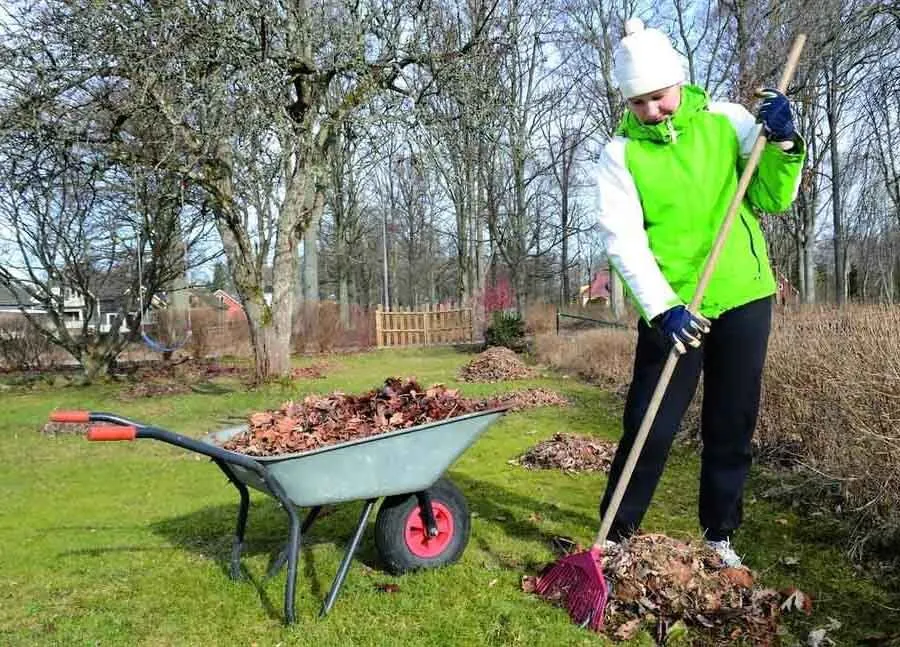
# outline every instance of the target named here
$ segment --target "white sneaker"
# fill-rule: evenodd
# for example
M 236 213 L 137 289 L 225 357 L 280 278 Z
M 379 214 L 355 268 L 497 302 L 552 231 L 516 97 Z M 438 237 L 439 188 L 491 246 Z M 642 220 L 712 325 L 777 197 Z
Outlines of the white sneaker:
M 706 545 L 714 551 L 722 560 L 725 566 L 729 568 L 737 568 L 742 566 L 742 561 L 740 556 L 735 552 L 730 543 L 729 539 L 718 541 L 707 541 Z

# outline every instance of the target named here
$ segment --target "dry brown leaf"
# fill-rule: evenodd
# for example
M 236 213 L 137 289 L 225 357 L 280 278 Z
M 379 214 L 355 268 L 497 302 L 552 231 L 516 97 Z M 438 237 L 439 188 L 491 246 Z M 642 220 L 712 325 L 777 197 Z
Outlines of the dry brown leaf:
M 641 624 L 641 618 L 635 618 L 620 625 L 615 631 L 614 636 L 616 638 L 623 641 L 632 639 L 639 631 Z
M 790 587 L 782 591 L 785 598 L 781 605 L 782 611 L 790 612 L 795 610 L 800 611 L 809 616 L 812 612 L 813 603 L 811 597 L 807 594 L 795 587 Z
M 537 589 L 537 582 L 538 578 L 535 576 L 523 575 L 521 582 L 521 588 L 523 592 L 528 593 L 534 593 Z
M 374 585 L 376 589 L 382 592 L 389 593 L 396 593 L 400 591 L 399 585 L 392 583 L 378 583 Z
M 721 570 L 720 574 L 734 585 L 749 589 L 752 589 L 754 582 L 754 578 L 748 569 L 741 567 L 743 568 L 725 568 Z

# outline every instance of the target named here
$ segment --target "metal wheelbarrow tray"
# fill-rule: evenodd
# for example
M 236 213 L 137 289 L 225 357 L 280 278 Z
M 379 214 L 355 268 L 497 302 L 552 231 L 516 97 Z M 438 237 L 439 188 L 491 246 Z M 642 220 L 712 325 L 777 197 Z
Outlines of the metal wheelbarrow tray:
M 355 529 L 319 615 L 326 615 L 334 604 L 376 501 L 384 496 L 376 521 L 375 538 L 379 553 L 392 573 L 442 566 L 457 561 L 469 540 L 470 516 L 464 495 L 442 475 L 508 407 L 501 407 L 327 446 L 300 453 L 256 457 L 224 449 L 222 444 L 247 429 L 247 425 L 228 428 L 196 439 L 105 412 L 59 411 L 50 415 L 53 422 L 87 423 L 102 422 L 114 425 L 91 427 L 86 438 L 95 441 L 131 440 L 150 437 L 210 457 L 239 492 L 240 502 L 230 564 L 230 578 L 240 579 L 240 562 L 250 502 L 248 486 L 274 497 L 289 516 L 289 540 L 267 573 L 270 578 L 287 563 L 283 618 L 287 624 L 295 622 L 294 600 L 301 540 L 325 505 L 358 500 L 365 501 Z M 310 508 L 301 525 L 297 508 Z

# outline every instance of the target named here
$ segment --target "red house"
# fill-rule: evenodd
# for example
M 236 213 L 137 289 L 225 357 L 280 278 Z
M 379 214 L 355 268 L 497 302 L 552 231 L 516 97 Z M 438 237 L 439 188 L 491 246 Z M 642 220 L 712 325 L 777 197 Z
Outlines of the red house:
M 220 289 L 215 291 L 214 295 L 225 310 L 225 320 L 230 321 L 245 319 L 246 317 L 244 310 L 239 300 L 235 297 Z
M 610 294 L 609 291 L 609 271 L 604 269 L 596 272 L 590 284 L 582 286 L 579 290 L 579 300 L 581 305 L 584 306 L 592 302 L 597 302 L 608 303 Z

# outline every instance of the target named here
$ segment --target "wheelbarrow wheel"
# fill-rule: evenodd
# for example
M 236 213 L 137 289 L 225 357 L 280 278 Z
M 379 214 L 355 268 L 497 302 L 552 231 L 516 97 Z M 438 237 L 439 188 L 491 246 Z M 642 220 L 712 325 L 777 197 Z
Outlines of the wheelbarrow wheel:
M 438 532 L 436 537 L 430 537 L 422 517 L 418 499 L 415 494 L 401 495 L 386 498 L 380 507 L 375 526 L 376 546 L 389 572 L 396 574 L 427 568 L 434 568 L 454 563 L 462 554 L 469 540 L 471 520 L 465 497 L 451 481 L 441 478 L 428 491 Z

